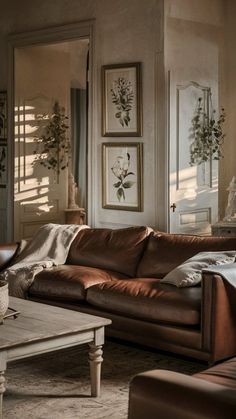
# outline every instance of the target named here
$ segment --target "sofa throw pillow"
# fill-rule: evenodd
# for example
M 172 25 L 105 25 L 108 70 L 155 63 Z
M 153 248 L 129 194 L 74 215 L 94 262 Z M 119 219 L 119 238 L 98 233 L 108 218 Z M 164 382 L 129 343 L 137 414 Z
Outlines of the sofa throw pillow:
M 201 252 L 189 259 L 167 274 L 160 282 L 174 285 L 178 287 L 190 287 L 200 283 L 202 278 L 202 270 L 208 268 L 213 265 L 220 265 L 235 262 L 236 256 L 236 251 L 226 251 L 224 252 Z

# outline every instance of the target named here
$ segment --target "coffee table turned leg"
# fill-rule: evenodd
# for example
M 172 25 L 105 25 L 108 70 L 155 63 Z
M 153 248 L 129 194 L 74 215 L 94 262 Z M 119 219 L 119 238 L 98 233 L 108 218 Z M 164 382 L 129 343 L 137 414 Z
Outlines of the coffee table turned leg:
M 2 419 L 3 415 L 2 417 L 3 401 L 3 394 L 5 390 L 5 382 L 4 371 L 0 371 L 0 419 Z
M 89 354 L 90 371 L 91 383 L 91 395 L 92 397 L 96 397 L 100 396 L 100 391 L 101 371 L 101 364 L 103 360 L 102 353 L 103 355 L 102 345 L 99 345 L 89 344 L 90 349 Z
M 0 353 L 0 419 L 4 418 L 3 417 L 2 408 L 3 410 L 3 394 L 5 391 L 5 379 L 4 375 L 7 365 L 7 361 L 6 363 L 7 357 L 7 355 L 5 351 L 1 352 Z

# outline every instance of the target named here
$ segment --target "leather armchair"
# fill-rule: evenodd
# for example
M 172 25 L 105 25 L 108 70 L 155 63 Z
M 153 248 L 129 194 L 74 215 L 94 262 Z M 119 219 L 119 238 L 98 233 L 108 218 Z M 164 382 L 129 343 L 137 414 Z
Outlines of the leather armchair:
M 170 371 L 160 370 L 155 370 L 139 374 L 132 380 L 130 387 L 129 408 L 128 419 L 232 419 L 236 417 L 236 358 L 220 364 L 193 376 L 188 376 Z
M 0 244 L 0 271 L 6 268 L 11 262 L 15 256 L 18 248 L 19 247 L 19 243 L 10 243 L 8 244 Z

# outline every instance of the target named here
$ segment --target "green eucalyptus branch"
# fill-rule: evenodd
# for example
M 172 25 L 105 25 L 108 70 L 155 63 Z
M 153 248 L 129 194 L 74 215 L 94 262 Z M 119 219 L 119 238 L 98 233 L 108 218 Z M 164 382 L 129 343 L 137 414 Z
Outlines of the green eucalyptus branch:
M 120 124 L 124 127 L 128 127 L 130 122 L 130 112 L 132 109 L 134 94 L 132 86 L 132 83 L 123 77 L 119 77 L 118 79 L 113 82 L 113 87 L 111 90 L 112 103 L 116 106 L 117 111 L 114 116 L 118 119 Z
M 65 170 L 66 167 L 68 167 L 69 157 L 71 149 L 69 139 L 67 135 L 67 132 L 69 128 L 68 123 L 68 118 L 65 114 L 65 109 L 59 105 L 60 104 L 56 101 L 53 107 L 53 113 L 49 119 L 48 123 L 45 127 L 41 136 L 35 137 L 36 145 L 36 149 L 34 150 L 35 158 L 33 164 L 38 163 L 50 170 L 51 169 L 55 171 L 59 174 L 61 170 Z
M 221 112 L 218 119 L 215 118 L 216 111 L 214 109 L 211 116 L 208 115 L 203 107 L 202 102 L 202 98 L 199 98 L 196 113 L 192 120 L 192 133 L 193 141 L 190 147 L 190 164 L 191 166 L 212 160 L 219 160 L 223 157 L 222 150 L 222 146 L 224 142 L 225 136 L 223 132 L 223 125 L 225 121 L 226 114 L 224 108 L 221 108 Z

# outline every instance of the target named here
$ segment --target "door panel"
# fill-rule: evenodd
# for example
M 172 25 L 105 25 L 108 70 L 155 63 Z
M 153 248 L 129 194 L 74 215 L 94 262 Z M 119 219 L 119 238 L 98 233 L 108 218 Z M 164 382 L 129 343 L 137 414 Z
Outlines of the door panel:
M 14 203 L 15 228 L 14 239 L 19 240 L 23 238 L 30 238 L 37 229 L 42 225 L 49 222 L 60 223 L 64 223 L 64 210 L 67 205 L 67 171 L 61 171 L 59 175 L 53 171 L 49 170 L 38 163 L 34 163 L 35 156 L 34 152 L 36 145 L 34 140 L 35 136 L 39 136 L 47 121 L 53 105 L 52 100 L 44 96 L 37 95 L 36 97 L 23 100 L 19 98 L 15 108 L 15 178 Z M 46 115 L 43 120 L 38 120 L 38 115 Z
M 169 215 L 169 228 L 170 232 L 195 234 L 209 234 L 211 230 L 211 224 L 217 220 L 218 210 L 218 163 L 214 161 L 192 166 L 190 164 L 190 146 L 193 140 L 192 133 L 192 121 L 198 100 L 201 97 L 209 113 L 209 102 L 210 88 L 207 86 L 201 86 L 194 82 L 179 85 L 176 81 L 170 79 L 169 94 L 169 191 L 170 212 Z

